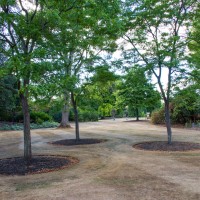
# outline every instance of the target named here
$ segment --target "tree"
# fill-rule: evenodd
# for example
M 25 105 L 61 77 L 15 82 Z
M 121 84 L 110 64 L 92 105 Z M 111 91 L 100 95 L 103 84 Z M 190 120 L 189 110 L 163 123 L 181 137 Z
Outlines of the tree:
M 98 111 L 101 118 L 103 118 L 107 116 L 110 116 L 111 114 L 112 108 L 113 110 L 116 105 L 116 99 L 115 95 L 116 87 L 116 82 L 118 78 L 118 76 L 113 72 L 111 70 L 112 67 L 107 63 L 104 63 L 104 64 L 97 66 L 96 65 L 93 69 L 93 75 L 90 79 L 90 91 L 93 97 L 91 98 L 95 98 L 97 103 L 98 103 Z
M 120 87 L 119 96 L 121 96 L 122 102 L 124 105 L 128 105 L 135 109 L 136 113 L 136 120 L 139 120 L 139 109 L 142 108 L 150 109 L 150 111 L 151 111 L 159 105 L 160 101 L 160 97 L 159 92 L 154 89 L 154 85 L 149 82 L 151 81 L 146 78 L 144 69 L 135 67 L 135 68 L 130 69 L 128 73 L 124 78 Z
M 190 18 L 194 11 L 193 7 L 197 2 L 194 0 L 172 0 L 168 1 L 152 0 L 147 1 L 145 0 L 140 0 L 133 4 L 132 1 L 127 1 L 126 4 L 124 15 L 126 33 L 123 37 L 131 46 L 132 52 L 137 53 L 138 57 L 136 61 L 138 64 L 142 65 L 155 76 L 165 105 L 165 120 L 167 129 L 168 143 L 171 144 L 172 140 L 172 136 L 169 107 L 170 97 L 173 85 L 177 84 L 184 75 L 186 68 L 185 54 L 187 45 L 185 37 L 186 37 L 188 27 L 190 23 Z M 161 81 L 164 76 L 167 82 L 167 86 Z
M 109 2 L 105 1 L 102 5 L 102 1 L 91 1 L 90 3 L 86 1 L 87 4 L 80 9 L 76 9 L 65 15 L 64 15 L 67 20 L 61 23 L 58 27 L 57 31 L 54 35 L 54 39 L 50 48 L 52 51 L 52 58 L 57 65 L 55 69 L 57 76 L 57 83 L 60 93 L 63 99 L 62 117 L 61 126 L 64 127 L 69 125 L 68 121 L 70 96 L 71 96 L 71 101 L 74 108 L 76 125 L 76 138 L 79 138 L 77 102 L 76 97 L 79 95 L 75 94 L 79 85 L 84 78 L 84 75 L 87 71 L 89 66 L 94 63 L 98 58 L 98 54 L 102 51 L 112 51 L 116 47 L 115 40 L 118 36 L 118 30 L 120 29 L 120 25 L 118 16 L 119 10 L 119 0 L 114 0 Z
M 64 12 L 68 12 L 78 5 L 73 1 L 59 1 L 59 2 L 51 0 L 51 1 L 38 0 L 34 1 L 36 3 L 30 5 L 23 1 L 17 0 L 9 1 L 5 0 L 0 2 L 0 40 L 3 44 L 2 54 L 8 59 L 5 66 L 16 76 L 18 83 L 18 92 L 21 100 L 24 119 L 24 158 L 27 164 L 30 163 L 32 155 L 31 145 L 30 122 L 29 99 L 30 91 L 30 87 L 33 82 L 37 82 L 44 73 L 50 69 L 51 65 L 49 60 L 44 60 L 47 56 L 45 45 L 47 41 L 52 39 L 52 33 L 56 31 L 57 24 L 61 19 L 61 14 Z

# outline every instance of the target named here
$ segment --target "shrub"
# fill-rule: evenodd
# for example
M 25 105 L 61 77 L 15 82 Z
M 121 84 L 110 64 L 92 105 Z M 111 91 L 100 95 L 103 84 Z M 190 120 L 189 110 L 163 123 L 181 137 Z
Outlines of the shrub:
M 51 128 L 58 127 L 59 123 L 55 122 L 48 121 L 44 122 L 41 124 L 42 128 Z
M 93 110 L 80 110 L 79 108 L 78 113 L 78 117 L 80 122 L 96 121 L 98 121 L 98 112 Z M 73 109 L 71 109 L 70 112 L 69 119 L 70 121 L 74 121 L 75 120 L 74 115 Z
M 98 121 L 98 113 L 99 112 L 95 111 L 87 110 L 89 111 L 85 110 L 84 111 L 80 111 L 79 114 L 79 121 L 83 122 L 92 121 Z
M 55 113 L 54 113 L 51 115 L 53 119 L 53 121 L 60 123 L 62 119 L 62 112 L 60 111 Z M 69 121 L 74 121 L 74 114 L 73 109 L 70 109 L 69 117 Z
M 52 117 L 47 114 L 48 113 L 42 112 L 31 112 L 30 114 L 31 122 L 39 124 L 41 124 L 46 121 L 52 121 Z
M 94 121 L 98 121 L 98 112 L 94 110 L 83 110 L 79 109 L 78 112 L 79 121 L 81 122 Z M 62 113 L 60 112 L 58 112 L 52 115 L 53 120 L 59 123 L 60 123 L 62 118 Z M 70 121 L 74 121 L 74 114 L 73 109 L 70 109 L 69 120 Z
M 14 121 L 17 122 L 23 122 L 23 113 L 21 112 L 17 112 L 15 116 L 14 117 Z
M 164 124 L 165 122 L 165 113 L 163 107 L 162 109 L 152 112 L 151 117 L 151 122 L 154 124 Z
M 56 122 L 51 122 L 47 121 L 40 124 L 38 124 L 32 123 L 31 125 L 31 129 L 35 129 L 46 128 L 51 128 L 58 127 L 59 124 Z
M 54 113 L 52 116 L 53 120 L 56 122 L 60 123 L 62 118 L 62 113 L 60 112 L 56 112 L 58 113 Z

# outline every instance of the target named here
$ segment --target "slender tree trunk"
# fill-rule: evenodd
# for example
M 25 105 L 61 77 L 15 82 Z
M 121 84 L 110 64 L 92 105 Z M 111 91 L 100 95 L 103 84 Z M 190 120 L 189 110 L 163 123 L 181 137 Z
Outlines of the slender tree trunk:
M 30 116 L 28 100 L 27 92 L 28 94 L 27 90 L 25 94 L 20 94 L 20 97 L 22 105 L 23 114 L 24 122 L 23 121 L 24 127 L 24 158 L 27 165 L 29 165 L 31 161 L 32 157 L 31 142 L 30 124 Z
M 171 76 L 168 75 L 168 83 L 167 96 L 165 96 L 165 93 L 162 85 L 160 79 L 160 77 L 156 79 L 158 79 L 158 83 L 160 88 L 163 99 L 165 103 L 165 122 L 167 130 L 168 144 L 171 144 L 172 142 L 172 135 L 171 124 L 170 117 L 169 102 L 169 97 L 171 85 Z M 171 74 L 171 69 L 170 67 L 169 74 Z
M 76 137 L 76 141 L 79 141 L 80 139 L 79 128 L 78 113 L 76 101 L 74 97 L 74 93 L 72 91 L 71 94 L 71 98 L 74 111 L 75 121 L 75 127 Z
M 139 121 L 139 111 L 137 107 L 136 110 L 136 121 Z
M 69 121 L 70 104 L 69 98 L 70 100 L 69 95 L 70 95 L 69 92 L 68 93 L 64 95 L 64 104 L 62 112 L 62 119 L 60 125 L 60 127 L 65 128 L 69 128 L 71 127 Z
M 170 113 L 169 106 L 169 102 L 167 102 L 169 101 L 165 102 L 165 121 L 167 129 L 168 139 L 168 144 L 171 144 L 172 142 L 172 132 L 171 128 Z

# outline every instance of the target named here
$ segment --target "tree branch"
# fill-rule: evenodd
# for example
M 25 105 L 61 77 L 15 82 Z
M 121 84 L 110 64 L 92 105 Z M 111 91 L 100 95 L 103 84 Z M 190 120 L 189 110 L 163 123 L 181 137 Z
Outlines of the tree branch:
M 28 25 L 29 20 L 28 17 L 29 19 L 28 14 L 28 10 L 24 8 L 24 7 L 21 0 L 19 0 L 20 5 L 22 9 L 25 13 L 26 17 L 26 21 Z

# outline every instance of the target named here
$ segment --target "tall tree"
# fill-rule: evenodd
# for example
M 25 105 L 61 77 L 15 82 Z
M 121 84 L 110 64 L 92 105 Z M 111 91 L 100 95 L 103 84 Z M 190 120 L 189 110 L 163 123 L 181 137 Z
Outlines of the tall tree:
M 181 76 L 183 77 L 186 67 L 185 68 L 186 63 L 184 55 L 186 51 L 186 37 L 191 15 L 193 12 L 193 6 L 197 3 L 196 0 L 171 0 L 167 1 L 155 0 L 138 0 L 135 4 L 131 1 L 126 1 L 126 5 L 124 15 L 126 33 L 123 38 L 131 45 L 132 52 L 136 52 L 139 57 L 136 62 L 146 67 L 156 78 L 165 106 L 165 120 L 167 129 L 168 143 L 171 144 L 172 140 L 172 132 L 171 127 L 169 105 L 171 91 L 173 85 L 180 81 Z M 166 78 L 167 86 L 162 82 L 163 78 Z
M 63 98 L 63 102 L 62 117 L 61 126 L 64 127 L 69 126 L 68 119 L 69 113 L 69 109 L 70 95 L 71 97 L 71 101 L 73 105 L 75 113 L 76 122 L 78 122 L 76 95 L 75 92 L 77 84 L 81 82 L 80 80 L 84 78 L 84 75 L 91 64 L 95 64 L 94 60 L 98 60 L 98 54 L 103 51 L 112 51 L 116 47 L 115 43 L 115 39 L 118 37 L 118 33 L 120 29 L 120 23 L 118 15 L 120 10 L 119 7 L 119 0 L 114 0 L 109 2 L 104 1 L 102 5 L 102 1 L 86 1 L 81 8 L 75 9 L 68 13 L 63 15 L 66 19 L 66 21 L 62 21 L 54 35 L 54 41 L 51 45 L 51 47 L 53 54 L 52 56 L 57 66 L 55 70 L 57 74 L 58 79 L 58 85 L 60 89 L 60 94 Z M 77 138 L 79 138 L 78 132 L 76 131 Z M 78 129 L 78 124 L 76 124 L 76 130 Z M 54 55 L 58 55 L 57 57 Z
M 76 2 L 72 1 L 55 1 L 35 0 L 33 4 L 29 4 L 27 1 L 15 0 L 12 1 L 4 0 L 0 2 L 0 40 L 4 46 L 2 52 L 8 59 L 6 65 L 16 76 L 18 81 L 18 90 L 22 105 L 24 120 L 24 157 L 27 164 L 30 163 L 32 155 L 31 145 L 30 122 L 29 100 L 30 90 L 30 84 L 39 80 L 41 75 L 45 73 L 51 65 L 48 60 L 44 61 L 46 57 L 45 43 L 52 38 L 52 33 L 56 31 L 57 22 L 61 19 L 60 15 L 64 12 L 68 12 L 76 6 Z

